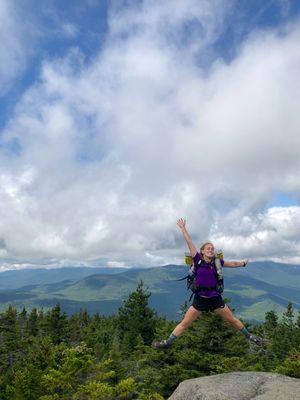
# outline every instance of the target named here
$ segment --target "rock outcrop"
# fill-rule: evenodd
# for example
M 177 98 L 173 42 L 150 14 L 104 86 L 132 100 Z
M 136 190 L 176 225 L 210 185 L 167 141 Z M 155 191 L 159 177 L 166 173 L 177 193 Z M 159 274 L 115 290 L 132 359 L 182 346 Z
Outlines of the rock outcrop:
M 293 378 L 278 374 L 262 372 L 236 372 L 232 373 L 228 373 L 191 379 L 181 382 L 177 388 L 168 400 L 300 400 L 300 379 Z

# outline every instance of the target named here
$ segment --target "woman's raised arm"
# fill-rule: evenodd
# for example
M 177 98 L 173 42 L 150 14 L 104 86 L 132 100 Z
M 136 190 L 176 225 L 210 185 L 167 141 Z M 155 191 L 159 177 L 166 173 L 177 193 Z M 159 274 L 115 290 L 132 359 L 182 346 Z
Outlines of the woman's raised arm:
M 192 257 L 195 257 L 197 250 L 186 228 L 186 221 L 182 218 L 178 220 L 177 224 L 179 228 L 180 228 L 185 239 L 189 248 L 190 252 Z

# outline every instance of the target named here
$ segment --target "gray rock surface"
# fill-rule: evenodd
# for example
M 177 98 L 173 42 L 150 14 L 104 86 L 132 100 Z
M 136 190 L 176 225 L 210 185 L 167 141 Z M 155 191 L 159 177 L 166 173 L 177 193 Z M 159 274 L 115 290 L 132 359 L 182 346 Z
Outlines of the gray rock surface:
M 261 372 L 235 372 L 233 373 L 228 373 L 191 379 L 182 381 L 168 400 L 300 400 L 300 379 L 293 378 L 278 374 Z

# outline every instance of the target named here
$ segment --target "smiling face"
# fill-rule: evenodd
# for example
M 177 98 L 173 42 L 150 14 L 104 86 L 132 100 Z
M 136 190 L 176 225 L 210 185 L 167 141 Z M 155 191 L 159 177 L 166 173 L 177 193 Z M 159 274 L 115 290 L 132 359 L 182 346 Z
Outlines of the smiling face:
M 210 259 L 214 258 L 214 245 L 212 243 L 208 242 L 207 241 L 200 249 L 200 251 L 204 259 Z

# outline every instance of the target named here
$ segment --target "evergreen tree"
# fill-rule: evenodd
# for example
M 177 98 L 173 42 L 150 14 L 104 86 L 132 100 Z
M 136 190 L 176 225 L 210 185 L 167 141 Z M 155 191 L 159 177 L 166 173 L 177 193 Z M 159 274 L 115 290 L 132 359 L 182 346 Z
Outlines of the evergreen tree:
M 22 310 L 17 316 L 17 323 L 19 327 L 20 337 L 23 339 L 28 336 L 27 316 L 27 312 L 25 307 L 24 306 Z
M 27 323 L 27 327 L 29 335 L 36 336 L 37 336 L 39 328 L 38 327 L 38 316 L 37 309 L 35 308 L 33 308 L 30 313 L 28 319 Z
M 296 330 L 296 326 L 295 326 L 293 321 L 294 317 L 292 303 L 288 303 L 286 311 L 283 314 L 282 320 L 274 329 L 272 335 L 272 342 L 270 347 L 278 361 L 283 361 L 290 351 L 294 348 L 296 335 L 295 334 Z
M 58 395 L 56 399 L 65 400 L 71 399 L 76 390 L 76 387 L 84 382 L 87 376 L 88 371 L 92 364 L 93 360 L 91 349 L 88 349 L 85 344 L 70 348 L 63 343 L 58 344 L 60 345 L 55 346 L 53 350 L 55 362 L 55 365 L 48 367 L 41 378 L 41 384 L 46 400 L 48 395 Z
M 68 327 L 67 317 L 65 313 L 61 313 L 61 309 L 59 304 L 57 304 L 48 312 L 45 319 L 45 323 L 44 325 L 47 333 L 55 344 L 59 344 L 60 342 L 68 340 L 67 339 L 67 325 Z
M 298 311 L 298 313 L 296 323 L 297 328 L 300 329 L 300 311 Z
M 120 337 L 126 350 L 130 351 L 137 345 L 139 334 L 145 344 L 149 344 L 153 341 L 156 323 L 156 316 L 154 311 L 148 305 L 148 300 L 151 295 L 144 286 L 143 280 L 139 282 L 136 290 L 129 295 L 128 299 L 124 302 L 123 306 L 119 308 L 117 324 Z
M 34 309 L 28 315 L 25 308 L 19 314 L 12 306 L 0 315 L 0 400 L 7 400 L 75 400 L 102 399 L 162 400 L 161 396 L 168 397 L 181 380 L 195 377 L 225 372 L 246 370 L 273 371 L 300 378 L 300 312 L 295 323 L 293 307 L 290 302 L 280 321 L 275 311 L 267 311 L 264 323 L 250 329 L 255 332 L 266 333 L 268 340 L 267 349 L 262 353 L 252 351 L 244 337 L 227 323 L 213 313 L 205 313 L 178 339 L 168 351 L 160 352 L 150 346 L 154 333 L 157 338 L 164 337 L 172 331 L 176 322 L 157 317 L 148 304 L 149 294 L 141 281 L 136 290 L 126 299 L 117 316 L 105 317 L 98 315 L 90 316 L 85 309 L 68 319 L 58 305 L 45 314 Z
M 5 371 L 7 367 L 13 367 L 17 354 L 19 346 L 20 340 L 19 332 L 17 322 L 17 312 L 15 308 L 9 306 L 7 310 L 1 315 L 0 322 L 0 341 L 1 345 L 0 350 L 0 372 Z
M 265 318 L 265 326 L 264 324 L 265 330 L 269 333 L 270 333 L 277 327 L 278 323 L 278 317 L 275 311 L 271 310 L 267 312 L 266 311 Z
M 294 319 L 293 304 L 290 302 L 289 302 L 286 310 L 283 314 L 283 324 L 289 328 L 292 329 L 294 325 Z

